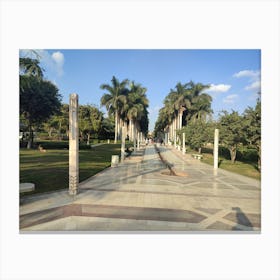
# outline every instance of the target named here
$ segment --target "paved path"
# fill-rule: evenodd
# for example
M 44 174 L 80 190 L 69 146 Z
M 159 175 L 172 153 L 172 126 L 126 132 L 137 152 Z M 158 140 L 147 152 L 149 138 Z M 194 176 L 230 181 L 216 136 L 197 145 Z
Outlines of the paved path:
M 221 170 L 214 174 L 212 167 L 168 147 L 160 146 L 158 148 L 165 162 L 169 164 L 178 176 L 171 176 L 170 171 L 160 158 L 153 145 L 149 145 L 136 152 L 117 167 L 107 169 L 79 185 L 79 193 L 74 199 L 68 196 L 68 191 L 62 191 L 46 194 L 29 196 L 22 200 L 20 208 L 20 225 L 21 231 L 108 231 L 230 231 L 235 230 L 260 231 L 260 182 L 252 179 Z

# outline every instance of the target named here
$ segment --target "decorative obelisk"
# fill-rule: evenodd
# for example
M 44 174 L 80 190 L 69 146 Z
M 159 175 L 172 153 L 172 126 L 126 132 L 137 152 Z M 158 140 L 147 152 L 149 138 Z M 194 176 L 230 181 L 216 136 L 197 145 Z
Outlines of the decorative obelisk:
M 214 169 L 218 169 L 218 153 L 219 137 L 219 129 L 215 129 L 214 136 Z
M 76 195 L 79 182 L 79 141 L 78 118 L 78 95 L 74 93 L 70 94 L 69 115 L 69 194 L 72 195 Z
M 182 154 L 185 154 L 185 132 L 183 132 L 183 137 L 182 150 Z
M 125 142 L 126 134 L 125 127 L 124 125 L 121 129 L 121 162 L 123 162 L 125 157 Z
M 140 132 L 137 132 L 137 150 L 141 149 L 140 148 Z

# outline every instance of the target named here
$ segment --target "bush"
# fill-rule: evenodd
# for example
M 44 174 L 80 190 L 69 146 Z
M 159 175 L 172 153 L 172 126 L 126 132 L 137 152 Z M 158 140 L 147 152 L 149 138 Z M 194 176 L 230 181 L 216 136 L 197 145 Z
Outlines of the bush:
M 219 146 L 219 155 L 223 156 L 224 158 L 229 160 L 231 159 L 229 150 L 226 148 L 222 146 Z
M 257 162 L 258 160 L 258 155 L 257 150 L 250 148 L 245 148 L 241 150 L 240 149 L 238 156 L 238 158 L 237 159 L 242 161 L 249 162 Z
M 256 149 L 244 147 L 238 149 L 236 155 L 236 160 L 243 162 L 250 162 L 257 163 L 258 159 L 258 154 Z M 223 157 L 226 159 L 230 160 L 230 153 L 228 149 L 222 146 L 219 146 L 219 156 Z M 211 154 L 213 154 L 213 149 L 211 148 L 202 147 L 202 153 Z
M 39 146 L 40 145 L 45 149 L 69 149 L 69 145 L 68 141 L 38 141 L 36 144 Z
M 39 141 L 36 143 L 38 147 L 40 144 L 44 149 L 48 150 L 55 149 L 69 149 L 69 142 L 67 141 Z M 81 143 L 80 142 L 79 147 L 80 150 L 91 149 L 90 145 L 86 145 L 85 143 Z

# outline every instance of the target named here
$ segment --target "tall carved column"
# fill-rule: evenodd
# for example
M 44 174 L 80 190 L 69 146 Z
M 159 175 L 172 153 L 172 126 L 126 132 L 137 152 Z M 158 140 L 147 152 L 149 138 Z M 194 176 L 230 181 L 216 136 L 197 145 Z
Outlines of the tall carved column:
M 126 135 L 125 126 L 122 126 L 121 131 L 121 162 L 123 162 L 125 157 L 125 141 Z
M 182 153 L 185 154 L 185 132 L 183 132 L 183 138 L 182 142 L 183 140 L 182 147 Z
M 219 138 L 219 129 L 215 129 L 214 138 L 214 169 L 218 169 L 218 154 Z
M 76 195 L 79 182 L 79 141 L 78 118 L 78 95 L 74 93 L 70 94 L 69 117 L 69 194 L 72 195 Z
M 141 149 L 140 148 L 140 133 L 138 130 L 137 135 L 137 150 Z

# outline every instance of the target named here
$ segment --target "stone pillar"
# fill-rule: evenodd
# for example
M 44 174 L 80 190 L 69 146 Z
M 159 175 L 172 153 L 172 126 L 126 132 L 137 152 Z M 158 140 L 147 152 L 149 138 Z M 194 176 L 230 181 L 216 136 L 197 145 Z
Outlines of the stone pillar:
M 125 157 L 125 141 L 126 135 L 125 126 L 122 126 L 121 131 L 121 162 L 123 162 Z
M 74 93 L 70 94 L 69 115 L 69 194 L 72 195 L 76 195 L 79 182 L 79 141 L 78 118 L 78 95 Z
M 218 167 L 218 154 L 219 138 L 219 129 L 215 129 L 214 138 L 214 169 L 217 169 Z
M 176 148 L 177 137 L 176 132 L 175 130 L 174 132 L 174 147 Z
M 134 147 L 134 151 L 136 151 L 136 131 L 135 126 L 134 124 L 133 131 L 133 139 Z
M 140 146 L 140 134 L 141 133 L 137 132 L 137 150 L 139 150 Z
M 185 154 L 185 131 L 183 134 L 183 138 L 182 143 L 183 141 L 182 146 L 182 154 Z

